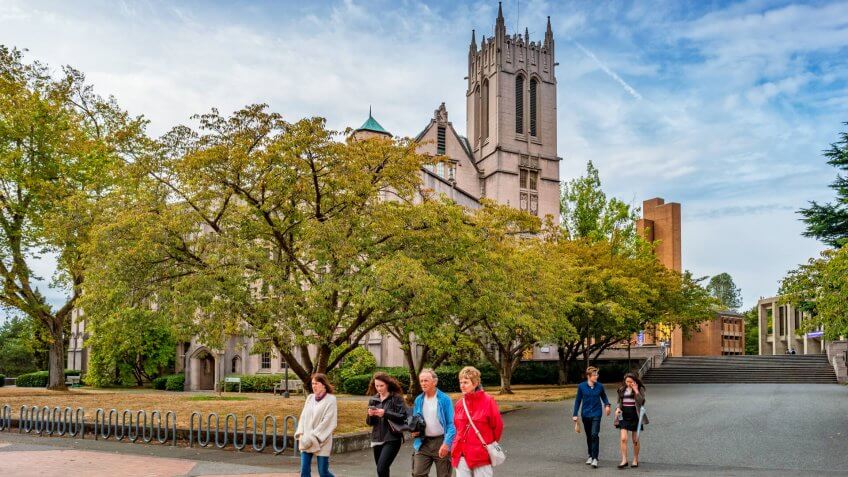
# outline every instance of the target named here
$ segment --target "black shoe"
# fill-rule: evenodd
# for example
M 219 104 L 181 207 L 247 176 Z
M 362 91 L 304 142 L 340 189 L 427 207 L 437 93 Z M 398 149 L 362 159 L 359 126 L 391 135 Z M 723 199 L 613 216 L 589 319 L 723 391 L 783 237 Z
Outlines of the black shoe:
M 630 466 L 633 468 L 638 468 L 639 466 L 639 464 L 637 463 L 633 464 Z
M 628 467 L 630 465 L 626 462 L 621 464 L 620 464 L 616 467 L 619 469 L 624 469 Z

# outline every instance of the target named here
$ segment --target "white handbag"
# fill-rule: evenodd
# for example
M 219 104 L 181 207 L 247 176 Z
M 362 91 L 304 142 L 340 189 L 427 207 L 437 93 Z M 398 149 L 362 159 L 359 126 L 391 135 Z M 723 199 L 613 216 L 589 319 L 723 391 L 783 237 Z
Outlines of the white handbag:
M 490 458 L 491 464 L 493 467 L 502 464 L 506 459 L 505 453 L 501 445 L 497 441 L 487 444 L 479 431 L 474 424 L 463 397 L 462 402 L 463 406 L 470 425 L 471 425 L 483 446 L 486 448 Z

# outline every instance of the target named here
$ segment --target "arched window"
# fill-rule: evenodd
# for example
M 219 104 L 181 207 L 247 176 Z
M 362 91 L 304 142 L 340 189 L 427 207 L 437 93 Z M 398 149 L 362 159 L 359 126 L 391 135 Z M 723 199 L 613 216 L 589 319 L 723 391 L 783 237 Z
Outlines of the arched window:
M 524 133 L 524 80 L 524 76 L 518 75 L 515 82 L 515 130 L 519 135 Z
M 488 80 L 484 80 L 482 88 L 481 109 L 481 136 L 484 140 L 488 138 L 489 134 L 489 84 Z
M 240 357 L 235 355 L 232 359 L 231 368 L 231 373 L 238 373 L 239 371 Z
M 530 96 L 529 100 L 530 112 L 530 135 L 534 137 L 538 136 L 537 132 L 538 116 L 538 95 L 537 91 L 538 87 L 538 79 L 532 78 L 530 84 Z

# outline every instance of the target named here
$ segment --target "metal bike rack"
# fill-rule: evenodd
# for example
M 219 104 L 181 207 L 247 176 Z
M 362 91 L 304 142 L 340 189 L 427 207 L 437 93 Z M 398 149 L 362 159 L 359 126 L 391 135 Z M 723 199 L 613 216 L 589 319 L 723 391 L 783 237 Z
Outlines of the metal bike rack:
M 223 449 L 230 445 L 239 452 L 245 449 L 248 443 L 253 451 L 262 452 L 269 447 L 277 456 L 290 448 L 296 453 L 297 451 L 290 438 L 296 430 L 297 420 L 295 416 L 284 416 L 282 426 L 282 436 L 278 432 L 278 418 L 269 414 L 260 419 L 250 413 L 240 421 L 236 414 L 227 413 L 222 420 L 217 413 L 202 413 L 196 410 L 190 414 L 188 434 L 188 446 L 208 447 L 213 441 L 216 448 Z M 98 408 L 95 412 L 91 434 L 96 439 L 150 443 L 155 442 L 175 446 L 179 438 L 176 413 L 172 411 L 123 410 Z M 66 436 L 84 438 L 86 431 L 85 410 L 80 407 L 76 408 L 56 406 L 52 408 L 21 405 L 18 423 L 18 433 L 34 433 L 40 436 Z M 0 407 L 0 431 L 12 431 L 12 408 L 8 404 Z

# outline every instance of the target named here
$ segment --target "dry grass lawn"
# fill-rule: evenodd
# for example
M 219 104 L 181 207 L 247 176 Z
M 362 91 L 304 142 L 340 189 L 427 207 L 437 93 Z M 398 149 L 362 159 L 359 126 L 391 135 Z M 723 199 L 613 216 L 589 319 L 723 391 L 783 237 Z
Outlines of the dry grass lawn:
M 0 392 L 0 406 L 11 405 L 13 418 L 17 418 L 21 406 L 67 406 L 84 408 L 87 420 L 93 420 L 97 408 L 119 410 L 174 411 L 177 416 L 178 426 L 188 428 L 190 415 L 195 411 L 203 413 L 218 413 L 221 418 L 228 413 L 233 413 L 241 419 L 249 413 L 260 419 L 267 415 L 277 416 L 279 427 L 285 415 L 298 416 L 305 400 L 304 396 L 294 395 L 289 399 L 267 394 L 249 393 L 224 393 L 221 397 L 213 393 L 183 393 L 148 390 L 124 390 L 74 389 L 63 392 L 49 391 L 38 388 L 1 387 Z M 509 411 L 520 407 L 523 402 L 557 401 L 573 397 L 576 392 L 576 386 L 514 386 L 514 395 L 499 395 L 493 390 L 495 399 L 499 402 L 502 411 Z M 360 397 L 340 395 L 337 433 L 346 433 L 367 429 L 364 422 L 366 413 L 367 401 Z M 456 399 L 460 396 L 453 393 L 452 398 Z

